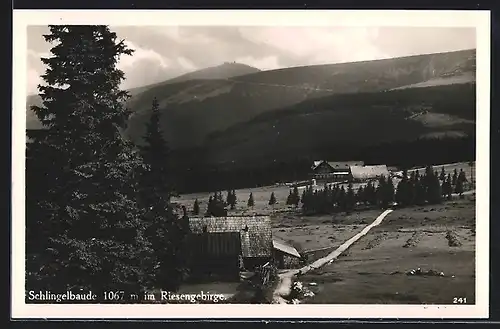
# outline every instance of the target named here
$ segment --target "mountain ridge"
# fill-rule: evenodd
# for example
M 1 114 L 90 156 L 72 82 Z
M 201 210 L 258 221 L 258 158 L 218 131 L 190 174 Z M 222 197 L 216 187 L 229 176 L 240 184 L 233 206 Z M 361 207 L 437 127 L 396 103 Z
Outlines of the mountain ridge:
M 152 99 L 156 97 L 160 103 L 161 123 L 166 139 L 173 149 L 187 149 L 207 146 L 215 158 L 225 158 L 231 161 L 231 152 L 226 144 L 231 142 L 228 131 L 252 125 L 252 120 L 265 120 L 266 116 L 279 116 L 283 113 L 312 102 L 312 113 L 317 109 L 332 106 L 329 97 L 345 94 L 346 104 L 355 103 L 356 95 L 372 95 L 383 94 L 396 89 L 409 89 L 406 93 L 399 94 L 411 98 L 414 106 L 426 99 L 425 93 L 411 92 L 417 88 L 443 90 L 452 98 L 462 91 L 457 85 L 466 85 L 475 82 L 475 49 L 450 52 L 418 55 L 372 61 L 315 65 L 263 71 L 217 79 L 190 79 L 174 82 L 170 80 L 145 88 L 142 92 L 134 94 L 126 104 L 133 110 L 126 133 L 135 143 L 141 143 L 145 124 L 149 120 Z M 455 119 L 432 114 L 419 123 L 414 120 L 410 124 L 423 126 L 430 120 L 435 123 L 451 121 L 457 122 L 464 118 Z M 335 118 L 325 112 L 320 122 L 310 121 L 309 125 L 319 124 Z M 341 119 L 348 123 L 357 118 L 344 110 Z M 372 105 L 360 106 L 357 111 L 372 111 Z M 428 133 L 436 134 L 443 133 L 445 137 L 447 128 L 442 132 L 433 130 Z M 466 96 L 469 100 L 474 96 L 469 89 Z M 393 107 L 392 112 L 397 113 L 397 105 L 384 104 Z M 219 147 L 208 147 L 216 139 Z M 435 101 L 440 104 L 452 101 L 442 99 Z M 225 136 L 228 140 L 220 144 L 220 136 Z M 390 139 L 399 140 L 397 134 L 406 132 L 400 131 Z M 448 89 L 440 89 L 447 84 L 452 87 Z M 418 128 L 416 137 L 420 135 L 422 129 Z M 405 120 L 398 113 L 397 120 Z M 362 132 L 354 131 L 347 134 L 359 134 Z M 254 147 L 250 147 L 251 152 L 257 152 Z M 361 129 L 373 129 L 369 125 Z M 225 153 L 219 157 L 216 152 Z M 472 102 L 467 101 L 467 106 L 471 106 Z M 467 135 L 471 131 L 467 127 Z M 468 110 L 473 113 L 475 108 Z M 308 149 L 306 143 L 303 149 Z M 288 129 L 286 125 L 281 128 Z

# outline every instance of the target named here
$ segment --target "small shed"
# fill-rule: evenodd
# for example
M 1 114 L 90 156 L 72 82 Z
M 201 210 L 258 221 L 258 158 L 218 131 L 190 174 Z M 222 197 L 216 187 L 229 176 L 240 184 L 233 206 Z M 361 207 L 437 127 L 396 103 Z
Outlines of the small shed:
M 296 264 L 300 260 L 301 256 L 297 250 L 297 249 L 283 241 L 275 238 L 273 238 L 273 257 L 279 268 L 283 268 L 290 267 L 291 264 Z
M 389 177 L 389 172 L 386 165 L 371 165 L 367 166 L 350 166 L 350 176 L 351 180 L 356 182 L 376 179 L 382 176 Z

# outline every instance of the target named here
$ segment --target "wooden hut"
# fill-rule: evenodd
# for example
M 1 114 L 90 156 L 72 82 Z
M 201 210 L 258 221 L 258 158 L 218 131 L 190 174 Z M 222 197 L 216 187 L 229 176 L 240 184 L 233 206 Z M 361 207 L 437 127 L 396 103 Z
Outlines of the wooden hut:
M 270 216 L 243 216 L 241 217 L 219 217 L 189 218 L 189 227 L 190 233 L 188 237 L 189 265 L 193 276 L 215 275 L 219 277 L 238 279 L 240 268 L 252 269 L 271 260 L 272 256 L 272 237 Z
M 299 264 L 299 259 L 300 261 L 301 256 L 298 251 L 294 247 L 279 239 L 273 237 L 273 258 L 278 268 L 288 268 L 293 267 Z

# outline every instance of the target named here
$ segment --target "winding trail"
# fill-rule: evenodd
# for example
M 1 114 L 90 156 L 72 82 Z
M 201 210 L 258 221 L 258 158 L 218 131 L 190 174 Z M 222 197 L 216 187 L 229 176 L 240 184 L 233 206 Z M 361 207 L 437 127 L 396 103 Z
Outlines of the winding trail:
M 279 274 L 279 278 L 280 282 L 274 292 L 274 298 L 277 302 L 282 304 L 287 303 L 283 296 L 289 295 L 291 289 L 292 279 L 296 274 L 304 274 L 332 262 L 336 259 L 353 244 L 370 231 L 373 227 L 378 226 L 387 215 L 393 211 L 392 209 L 388 209 L 378 216 L 372 223 L 368 225 L 360 232 L 355 235 L 345 242 L 335 250 L 326 256 L 317 260 L 312 263 L 301 268 L 292 270 Z

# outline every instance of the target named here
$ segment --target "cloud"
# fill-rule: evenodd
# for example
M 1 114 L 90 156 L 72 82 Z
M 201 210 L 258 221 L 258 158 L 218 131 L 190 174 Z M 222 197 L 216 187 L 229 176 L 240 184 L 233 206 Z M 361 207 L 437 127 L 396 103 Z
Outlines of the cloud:
M 38 94 L 38 85 L 43 85 L 45 84 L 41 76 L 41 75 L 45 73 L 45 65 L 42 63 L 41 58 L 47 58 L 51 57 L 51 54 L 47 52 L 37 52 L 33 50 L 28 50 L 27 55 L 27 86 L 26 86 L 28 94 Z
M 117 68 L 123 71 L 125 75 L 125 79 L 122 83 L 121 88 L 128 89 L 162 81 L 171 74 L 170 74 L 172 63 L 170 59 L 164 57 L 153 49 L 141 47 L 129 41 L 125 42 L 128 48 L 135 50 L 131 56 L 127 55 L 121 55 L 117 64 Z
M 235 61 L 239 63 L 245 64 L 259 69 L 262 70 L 270 70 L 277 69 L 281 68 L 277 56 L 269 56 L 260 58 L 256 58 L 249 56 L 245 56 L 247 57 L 241 57 L 236 59 Z
M 27 91 L 28 95 L 35 94 L 39 93 L 38 92 L 38 84 L 42 84 L 43 80 L 41 79 L 40 74 L 39 72 L 33 69 L 28 69 L 27 76 Z
M 150 49 L 141 48 L 129 41 L 124 41 L 127 47 L 134 50 L 133 56 L 122 55 L 119 60 L 117 65 L 119 69 L 128 69 L 133 67 L 137 62 L 145 60 L 153 62 L 158 65 L 164 68 L 168 67 L 168 60 L 164 58 L 158 53 L 154 50 Z
M 388 56 L 388 55 L 374 44 L 374 40 L 378 34 L 377 28 L 350 27 L 352 28 L 302 27 L 291 28 L 285 27 L 251 28 L 241 28 L 242 35 L 250 40 L 272 46 L 287 54 L 292 58 L 296 65 L 308 65 L 379 59 Z
M 475 28 L 389 27 L 273 27 L 201 26 L 111 26 L 110 28 L 136 52 L 131 56 L 121 56 L 117 67 L 125 72 L 126 79 L 121 87 L 130 88 L 160 82 L 191 71 L 235 61 L 266 70 L 286 67 L 368 60 L 412 55 L 426 53 L 451 51 L 476 47 Z M 42 74 L 45 69 L 39 59 L 42 54 L 47 54 L 51 46 L 42 38 L 48 31 L 47 27 L 29 27 L 28 32 L 28 45 L 29 91 L 37 83 L 36 75 Z
M 177 60 L 181 67 L 186 70 L 189 71 L 193 71 L 197 69 L 197 65 L 196 67 L 189 59 L 182 57 L 178 57 Z

